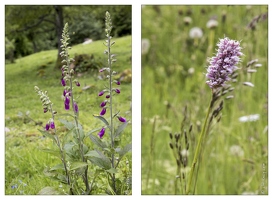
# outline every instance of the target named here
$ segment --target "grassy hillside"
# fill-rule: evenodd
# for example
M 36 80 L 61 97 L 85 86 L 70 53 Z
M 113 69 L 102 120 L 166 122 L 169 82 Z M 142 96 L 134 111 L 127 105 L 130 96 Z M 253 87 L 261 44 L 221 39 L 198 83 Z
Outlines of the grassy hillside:
M 56 158 L 41 151 L 41 149 L 52 145 L 51 141 L 42 137 L 37 129 L 45 126 L 50 117 L 48 114 L 44 114 L 40 100 L 34 90 L 35 85 L 44 91 L 46 89 L 56 111 L 61 114 L 65 113 L 62 97 L 63 89 L 60 81 L 61 77 L 61 70 L 54 69 L 55 61 L 57 57 L 57 50 L 40 52 L 16 60 L 15 64 L 6 64 L 5 69 L 5 125 L 6 129 L 5 140 L 5 188 L 6 194 L 37 194 L 39 190 L 46 186 L 51 186 L 62 187 L 55 182 L 44 177 L 43 171 L 46 166 L 51 166 L 56 162 Z M 76 98 L 78 98 L 79 114 L 79 120 L 85 130 L 90 130 L 101 127 L 101 122 L 93 117 L 93 114 L 99 114 L 101 101 L 97 94 L 103 89 L 106 82 L 99 77 L 98 69 L 84 73 L 78 73 L 78 79 L 81 86 L 74 89 Z M 131 69 L 131 36 L 119 38 L 112 38 L 116 43 L 112 49 L 112 53 L 116 54 L 117 61 L 113 66 L 116 72 L 120 73 L 127 69 Z M 93 62 L 102 68 L 106 62 L 106 55 L 103 53 L 105 48 L 102 40 L 85 45 L 80 44 L 72 47 L 70 54 L 71 57 L 82 54 L 94 55 Z M 126 118 L 131 119 L 130 105 L 131 99 L 131 83 L 121 82 L 121 93 L 115 97 L 116 104 L 115 110 L 119 109 L 121 114 Z M 122 141 L 127 144 L 131 141 L 131 127 L 128 127 L 123 136 Z M 83 89 L 86 85 L 91 87 L 87 90 Z M 56 127 L 61 128 L 60 124 L 57 123 Z M 131 159 L 129 154 L 128 159 Z
M 268 147 L 267 122 L 268 116 L 267 109 L 268 79 L 268 35 L 267 6 L 210 6 L 198 5 L 194 6 L 142 6 L 142 37 L 150 40 L 150 47 L 147 54 L 142 55 L 142 194 L 175 194 L 176 161 L 169 146 L 170 139 L 169 133 L 181 133 L 181 123 L 184 117 L 183 110 L 186 105 L 188 110 L 187 130 L 191 122 L 193 126 L 192 132 L 189 136 L 190 146 L 188 153 L 188 164 L 184 171 L 187 177 L 192 161 L 201 127 L 204 121 L 210 98 L 210 89 L 206 83 L 206 69 L 208 65 L 207 58 L 215 55 L 218 41 L 225 36 L 235 40 L 240 40 L 244 55 L 239 66 L 237 82 L 234 84 L 233 99 L 225 100 L 221 121 L 214 124 L 205 147 L 204 154 L 200 168 L 196 194 L 239 194 L 248 193 L 263 194 L 267 193 Z M 262 65 L 254 74 L 247 73 L 246 66 L 248 62 L 258 58 L 258 63 Z M 202 31 L 202 36 L 198 39 L 193 39 L 188 35 L 192 27 L 199 27 Z M 259 119 L 255 121 L 240 122 L 239 117 L 259 114 Z M 219 26 L 209 29 L 206 23 L 211 19 L 217 20 Z M 246 81 L 252 82 L 255 87 L 247 87 L 242 84 Z M 180 189 L 183 184 L 178 181 Z M 240 152 L 234 153 L 234 148 Z

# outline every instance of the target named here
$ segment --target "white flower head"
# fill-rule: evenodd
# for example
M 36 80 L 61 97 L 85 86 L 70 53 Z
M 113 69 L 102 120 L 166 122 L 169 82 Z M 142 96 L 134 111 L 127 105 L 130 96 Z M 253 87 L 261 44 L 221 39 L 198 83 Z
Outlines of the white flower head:
M 260 116 L 259 114 L 252 114 L 254 115 L 243 116 L 239 118 L 239 121 L 242 122 L 248 122 L 255 121 L 259 120 Z
M 192 38 L 201 38 L 203 35 L 203 30 L 202 32 L 201 28 L 198 27 L 194 27 L 190 29 L 189 36 Z
M 214 19 L 210 19 L 207 23 L 206 26 L 207 28 L 212 29 L 218 26 L 218 21 Z

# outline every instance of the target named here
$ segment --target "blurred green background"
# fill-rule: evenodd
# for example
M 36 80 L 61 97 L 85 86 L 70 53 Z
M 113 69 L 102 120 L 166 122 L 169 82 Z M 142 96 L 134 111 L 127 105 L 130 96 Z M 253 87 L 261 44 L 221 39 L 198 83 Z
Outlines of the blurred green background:
M 142 138 L 141 142 L 142 170 L 142 194 L 174 194 L 174 185 L 176 173 L 176 163 L 169 145 L 169 133 L 180 132 L 180 126 L 183 119 L 183 108 L 187 106 L 190 120 L 193 125 L 193 130 L 190 136 L 189 163 L 187 167 L 190 167 L 200 129 L 204 120 L 208 104 L 210 100 L 210 89 L 206 83 L 206 68 L 208 64 L 207 59 L 215 55 L 219 39 L 225 37 L 240 41 L 244 55 L 239 66 L 237 82 L 233 93 L 234 99 L 225 100 L 220 123 L 214 125 L 208 139 L 204 154 L 203 161 L 200 167 L 196 193 L 201 194 L 267 194 L 268 144 L 267 126 L 268 122 L 267 102 L 268 86 L 268 21 L 267 17 L 268 7 L 264 5 L 238 5 L 234 6 L 220 5 L 198 5 L 190 6 L 144 5 L 142 9 L 142 21 L 141 25 L 142 39 L 142 122 Z M 254 73 L 247 73 L 246 63 L 257 58 L 256 64 L 263 65 Z M 255 121 L 240 122 L 239 117 L 259 114 L 259 119 Z M 195 34 L 199 38 L 193 38 L 190 32 L 195 26 L 202 30 Z M 246 81 L 253 83 L 255 87 L 249 87 L 241 84 Z

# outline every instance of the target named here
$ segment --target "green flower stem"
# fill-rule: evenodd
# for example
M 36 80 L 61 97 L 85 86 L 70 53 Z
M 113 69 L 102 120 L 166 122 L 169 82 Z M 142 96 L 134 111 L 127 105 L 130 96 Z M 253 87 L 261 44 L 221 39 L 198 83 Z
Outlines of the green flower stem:
M 190 173 L 189 177 L 189 181 L 188 182 L 186 194 L 189 194 L 190 192 L 190 188 L 192 181 L 193 176 L 195 169 L 196 164 L 197 164 L 200 153 L 201 148 L 202 144 L 205 144 L 203 140 L 204 137 L 206 132 L 206 128 L 208 120 L 212 107 L 212 99 L 211 99 L 208 110 L 206 116 L 205 121 L 202 128 L 201 135 L 200 133 L 199 138 L 196 150 L 195 151 L 194 157 Z M 212 89 L 211 91 L 213 92 Z M 199 162 L 198 164 L 200 164 Z
M 109 32 L 107 39 L 108 57 L 109 76 L 109 81 L 110 99 L 110 127 L 111 145 L 112 150 L 114 147 L 114 141 L 113 134 L 114 136 L 113 129 L 113 118 L 112 101 L 112 78 L 111 59 L 111 37 Z M 112 156 L 111 160 L 112 168 L 116 168 L 115 167 L 114 153 L 112 153 L 111 158 Z M 113 189 L 116 193 L 115 180 L 115 174 L 113 174 L 112 179 L 113 185 Z
M 60 151 L 61 156 L 61 160 L 64 166 L 65 171 L 67 179 L 67 182 L 70 188 L 70 194 L 74 195 L 72 194 L 74 194 L 73 191 L 70 180 L 70 176 L 67 168 L 65 157 L 65 155 L 61 145 L 60 142 L 59 138 L 56 133 L 56 128 L 54 128 L 54 135 L 55 141 Z M 50 105 L 50 110 L 52 115 L 52 119 L 54 123 L 54 115 L 52 107 L 52 105 Z

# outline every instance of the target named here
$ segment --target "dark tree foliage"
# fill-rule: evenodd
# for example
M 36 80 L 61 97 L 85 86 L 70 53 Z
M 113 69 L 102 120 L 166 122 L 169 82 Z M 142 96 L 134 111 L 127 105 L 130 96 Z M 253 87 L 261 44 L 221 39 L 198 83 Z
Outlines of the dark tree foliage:
M 68 5 L 5 5 L 5 35 L 9 41 L 14 41 L 14 49 L 13 56 L 15 59 L 19 57 L 24 56 L 44 50 L 54 49 L 58 48 L 60 51 L 60 45 L 61 31 L 63 28 L 63 24 L 67 22 L 70 24 L 71 30 L 73 37 L 71 37 L 71 45 L 82 43 L 87 38 L 94 40 L 104 39 L 104 20 L 105 12 L 109 10 L 114 24 L 113 31 L 114 36 L 118 37 L 131 34 L 131 6 L 123 5 L 125 6 L 118 6 L 114 5 L 110 6 L 98 6 L 84 5 L 80 6 Z M 58 60 L 59 56 L 57 58 L 57 66 L 60 67 Z

